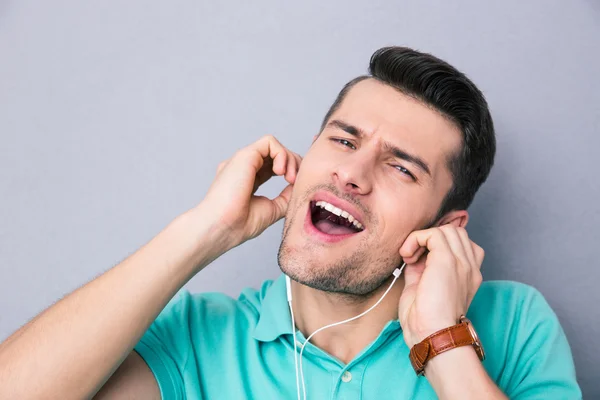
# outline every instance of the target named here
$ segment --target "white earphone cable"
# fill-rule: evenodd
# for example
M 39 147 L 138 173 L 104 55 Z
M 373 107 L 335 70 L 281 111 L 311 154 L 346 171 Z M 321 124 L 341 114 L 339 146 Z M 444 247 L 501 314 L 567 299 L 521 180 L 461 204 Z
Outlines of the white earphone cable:
M 296 379 L 297 395 L 297 399 L 301 400 L 300 394 L 299 377 L 298 369 L 297 350 L 296 332 L 294 316 L 292 304 L 292 294 L 291 281 L 290 277 L 286 275 L 285 277 L 287 298 L 291 316 L 292 328 L 292 337 L 294 348 L 294 360 Z
M 346 323 L 357 319 L 365 315 L 379 305 L 391 289 L 406 265 L 404 262 L 401 267 L 394 270 L 393 274 L 394 278 L 390 285 L 378 301 L 366 311 L 354 317 L 338 322 L 330 324 L 320 328 L 311 334 L 304 342 L 300 351 L 300 378 L 302 385 L 303 399 L 306 400 L 306 389 L 304 379 L 302 364 L 303 351 L 306 345 L 314 335 L 328 328 Z M 294 349 L 296 373 L 296 379 L 298 394 L 298 399 L 300 400 L 300 395 L 298 377 L 298 368 L 296 350 L 297 352 L 296 343 L 296 339 L 295 335 L 296 331 L 292 309 L 291 300 L 291 296 L 288 295 L 289 304 L 292 315 L 293 334 L 294 344 Z
M 292 338 L 294 346 L 294 359 L 296 379 L 297 395 L 298 400 L 301 400 L 300 392 L 299 377 L 298 364 L 298 360 L 297 349 L 295 324 L 293 311 L 291 299 L 288 302 L 289 305 L 292 322 Z

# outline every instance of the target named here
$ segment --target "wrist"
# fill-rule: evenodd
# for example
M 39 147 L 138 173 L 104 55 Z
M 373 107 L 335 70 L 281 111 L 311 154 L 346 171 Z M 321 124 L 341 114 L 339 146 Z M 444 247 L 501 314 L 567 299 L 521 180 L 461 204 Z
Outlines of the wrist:
M 232 242 L 232 236 L 229 231 L 214 218 L 214 210 L 211 214 L 207 208 L 201 204 L 176 217 L 170 224 L 169 228 L 177 231 L 177 235 L 183 242 L 187 252 L 195 261 L 197 272 L 223 254 L 237 245 Z
M 452 326 L 456 324 L 458 320 L 445 319 L 434 322 L 430 322 L 422 325 L 414 329 L 407 329 L 407 332 L 405 334 L 405 341 L 409 349 L 418 343 L 419 343 L 435 333 Z
M 465 346 L 469 346 L 473 348 L 480 361 L 485 360 L 485 352 L 477 334 L 470 321 L 466 316 L 462 315 L 458 323 L 435 332 L 410 348 L 409 358 L 416 373 L 419 375 L 423 374 L 425 368 L 431 360 L 443 353 L 454 350 L 459 347 Z
M 428 361 L 425 367 L 425 371 L 424 375 L 430 380 L 433 381 L 437 379 L 437 377 L 442 377 L 452 369 L 459 365 L 470 368 L 477 367 L 482 365 L 473 347 L 471 346 L 461 346 L 440 354 Z

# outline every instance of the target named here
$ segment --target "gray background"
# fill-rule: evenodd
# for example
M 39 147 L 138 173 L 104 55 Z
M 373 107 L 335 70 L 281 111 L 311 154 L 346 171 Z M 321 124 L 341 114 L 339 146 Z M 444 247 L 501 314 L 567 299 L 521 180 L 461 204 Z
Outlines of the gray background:
M 600 213 L 597 169 L 600 120 L 600 3 L 593 1 L 559 1 L 449 2 L 445 1 L 393 2 L 375 1 L 231 2 L 199 1 L 151 2 L 138 0 L 125 2 L 31 1 L 0 1 L 0 340 L 54 301 L 120 261 L 160 231 L 173 218 L 201 200 L 219 162 L 266 133 L 274 134 L 287 146 L 303 155 L 329 104 L 346 81 L 366 71 L 368 58 L 377 47 L 393 44 L 408 45 L 440 56 L 466 72 L 486 92 L 497 127 L 498 143 L 497 165 L 471 208 L 470 236 L 487 250 L 484 278 L 520 280 L 539 288 L 556 311 L 566 331 L 575 356 L 579 381 L 587 398 L 600 397 L 597 340 L 600 335 L 598 244 Z M 280 222 L 257 239 L 229 252 L 188 283 L 191 291 L 222 291 L 236 296 L 243 287 L 277 276 L 276 254 L 282 226 Z M 281 179 L 268 183 L 263 192 L 271 195 L 284 186 Z

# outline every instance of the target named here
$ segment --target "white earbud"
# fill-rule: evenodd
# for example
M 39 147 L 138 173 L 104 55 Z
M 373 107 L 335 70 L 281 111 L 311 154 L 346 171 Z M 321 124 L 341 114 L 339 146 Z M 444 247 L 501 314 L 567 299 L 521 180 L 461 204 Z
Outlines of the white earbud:
M 311 334 L 305 341 L 302 346 L 300 353 L 300 375 L 302 383 L 303 398 L 306 400 L 306 390 L 304 380 L 302 365 L 302 359 L 303 351 L 306 345 L 313 336 L 319 332 L 331 327 L 340 325 L 357 319 L 365 315 L 379 305 L 383 299 L 388 293 L 402 272 L 407 263 L 403 263 L 401 267 L 394 270 L 393 273 L 394 278 L 389 287 L 378 301 L 366 311 L 354 317 L 338 322 L 330 324 L 320 328 Z M 286 274 L 286 283 L 287 295 L 292 321 L 292 327 L 294 347 L 294 357 L 296 373 L 296 380 L 298 400 L 301 400 L 299 384 L 296 337 L 296 329 L 294 319 L 292 304 L 291 284 L 290 279 Z

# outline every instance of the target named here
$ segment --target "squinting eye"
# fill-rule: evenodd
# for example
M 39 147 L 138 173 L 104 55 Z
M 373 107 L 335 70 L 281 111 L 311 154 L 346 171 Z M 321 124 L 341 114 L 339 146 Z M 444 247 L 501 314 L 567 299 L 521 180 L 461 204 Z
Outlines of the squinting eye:
M 407 175 L 412 179 L 415 180 L 415 178 L 413 174 L 408 170 L 405 168 L 401 166 L 396 166 L 394 167 L 403 173 Z
M 334 140 L 343 145 L 352 149 L 356 149 L 356 148 L 352 143 L 345 139 L 334 139 Z

